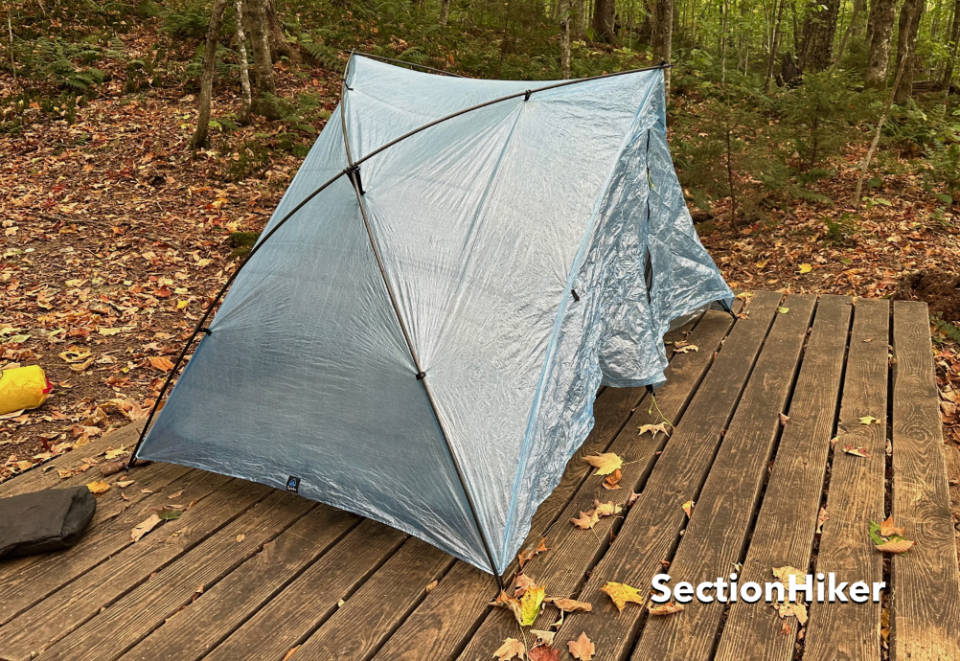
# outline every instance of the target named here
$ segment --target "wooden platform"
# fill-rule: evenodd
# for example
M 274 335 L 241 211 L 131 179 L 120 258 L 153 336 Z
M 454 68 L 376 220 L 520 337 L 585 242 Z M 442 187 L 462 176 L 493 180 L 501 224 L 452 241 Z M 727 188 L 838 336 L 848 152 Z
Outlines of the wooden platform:
M 587 465 L 575 456 L 561 484 L 537 512 L 531 541 L 545 534 L 550 550 L 531 560 L 525 570 L 553 595 L 591 601 L 594 612 L 567 615 L 555 639 L 566 660 L 567 642 L 585 631 L 596 647 L 596 659 L 881 659 L 887 646 L 892 659 L 960 659 L 960 585 L 925 304 L 756 292 L 734 324 L 729 315 L 713 311 L 675 334 L 699 348 L 676 353 L 655 402 L 676 427 L 670 437 L 637 434 L 638 426 L 660 420 L 642 389 L 605 389 L 597 396 L 595 428 L 580 453 L 608 450 L 624 457 L 622 490 L 606 491 Z M 0 563 L 0 659 L 275 659 L 330 659 L 488 659 L 506 637 L 520 637 L 516 623 L 505 611 L 487 606 L 496 593 L 495 580 L 396 530 L 267 487 L 172 465 L 156 464 L 105 478 L 114 486 L 101 496 L 93 528 L 70 552 Z M 601 588 L 608 581 L 628 583 L 647 593 L 652 576 L 667 566 L 674 580 L 711 580 L 741 568 L 741 581 L 772 579 L 771 569 L 785 564 L 813 572 L 837 572 L 842 580 L 885 580 L 890 586 L 883 603 L 811 604 L 805 628 L 763 603 L 689 604 L 683 613 L 658 617 L 631 603 L 619 614 Z M 0 485 L 0 496 L 100 479 L 98 468 L 61 480 L 57 470 L 75 468 L 110 447 L 131 446 L 136 430 L 127 428 Z M 890 512 L 917 546 L 894 558 L 876 551 L 868 533 L 868 521 L 882 521 Z M 635 490 L 640 495 L 623 517 L 604 518 L 593 530 L 578 530 L 567 521 L 598 498 L 626 503 Z M 185 506 L 183 514 L 133 543 L 130 529 L 169 503 Z M 559 612 L 547 606 L 533 628 L 546 629 Z M 841 451 L 847 445 L 863 449 L 864 458 Z M 695 500 L 692 518 L 680 506 Z

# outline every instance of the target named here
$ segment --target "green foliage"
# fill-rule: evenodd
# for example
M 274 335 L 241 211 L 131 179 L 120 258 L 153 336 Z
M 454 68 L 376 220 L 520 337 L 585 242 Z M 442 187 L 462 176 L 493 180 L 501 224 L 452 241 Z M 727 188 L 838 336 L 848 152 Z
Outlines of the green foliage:
M 825 242 L 838 246 L 847 245 L 858 230 L 858 223 L 855 215 L 847 213 L 842 213 L 836 218 L 824 217 L 824 222 L 826 229 Z
M 73 43 L 58 37 L 42 37 L 35 40 L 16 42 L 15 56 L 21 68 L 21 75 L 29 78 L 36 84 L 47 85 L 62 89 L 70 89 L 83 94 L 108 78 L 104 71 L 90 65 L 100 61 L 104 55 L 104 49 L 94 44 L 84 42 Z
M 169 6 L 161 12 L 163 29 L 170 36 L 179 39 L 199 39 L 204 37 L 207 31 L 209 2 L 202 0 L 183 0 Z

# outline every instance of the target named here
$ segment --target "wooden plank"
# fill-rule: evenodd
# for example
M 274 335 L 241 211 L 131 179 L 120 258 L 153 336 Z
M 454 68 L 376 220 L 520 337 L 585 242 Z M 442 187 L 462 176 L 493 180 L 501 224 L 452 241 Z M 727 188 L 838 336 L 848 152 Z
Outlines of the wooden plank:
M 298 649 L 295 659 L 368 659 L 424 595 L 427 585 L 437 578 L 453 564 L 453 558 L 421 541 L 411 537 L 357 592 L 346 600 L 345 604 Z
M 603 518 L 591 532 L 577 529 L 568 522 L 581 511 L 591 509 L 595 499 L 625 505 L 650 468 L 667 439 L 663 434 L 637 436 L 639 425 L 661 423 L 660 415 L 648 405 L 639 408 L 607 449 L 623 457 L 621 489 L 612 491 L 602 488 L 602 476 L 590 476 L 566 508 L 548 537 L 549 551 L 537 556 L 525 566 L 524 573 L 546 587 L 550 595 L 563 597 L 576 592 L 585 574 L 606 547 L 617 518 Z M 675 424 L 682 424 L 681 414 L 710 365 L 715 352 L 732 324 L 730 316 L 722 312 L 709 312 L 688 338 L 699 350 L 674 356 L 668 368 L 666 384 L 656 392 L 656 402 L 663 415 Z M 463 660 L 486 657 L 501 644 L 504 638 L 517 635 L 516 620 L 504 609 L 492 609 L 460 655 Z M 546 629 L 556 618 L 556 610 L 546 608 L 533 628 Z
M 806 569 L 809 565 L 821 499 L 821 495 L 837 410 L 851 310 L 850 298 L 825 295 L 820 301 L 789 410 L 789 420 L 784 429 L 755 527 L 739 578 L 740 583 L 770 581 L 772 568 L 786 565 Z M 739 661 L 746 650 L 763 659 L 788 661 L 793 658 L 797 626 L 790 622 L 791 633 L 784 633 L 783 622 L 774 609 L 762 604 L 751 604 L 739 601 L 730 606 L 716 654 L 717 659 L 723 661 Z
M 926 303 L 898 301 L 894 303 L 893 331 L 894 364 L 892 423 L 893 515 L 896 523 L 905 528 L 905 536 L 917 543 L 908 553 L 893 556 L 892 564 L 892 659 L 960 659 L 960 584 L 940 419 L 939 402 L 930 344 L 929 319 Z
M 859 299 L 855 305 L 838 427 L 838 441 L 834 447 L 826 503 L 827 519 L 823 526 L 816 561 L 816 571 L 824 573 L 835 572 L 838 581 L 882 581 L 882 555 L 875 550 L 868 534 L 868 521 L 883 521 L 885 473 L 889 305 L 887 301 Z M 807 658 L 825 658 L 876 659 L 880 657 L 880 603 L 828 603 L 810 604 L 810 617 L 804 641 Z M 864 448 L 869 457 L 854 456 L 841 451 L 847 445 Z M 879 422 L 863 425 L 859 418 L 870 415 Z
M 415 610 L 375 657 L 381 659 L 418 658 L 416 650 L 420 650 L 430 658 L 455 656 L 465 640 L 489 611 L 489 603 L 496 594 L 496 587 L 491 578 L 462 563 L 456 563 L 449 573 Z M 609 401 L 598 400 L 595 410 L 596 424 L 582 447 L 569 462 L 560 487 L 541 505 L 533 519 L 532 531 L 542 531 L 560 515 L 570 499 L 593 469 L 580 460 L 586 454 L 604 451 L 626 422 L 632 411 L 642 406 L 643 397 L 628 409 L 608 406 Z M 604 390 L 627 397 L 620 402 L 630 402 L 630 398 L 645 393 L 645 389 L 611 389 Z M 676 339 L 695 326 L 691 323 L 668 335 L 667 340 Z M 539 540 L 538 533 L 531 533 L 526 545 Z M 562 490 L 566 497 L 557 497 Z
M 147 501 L 134 504 L 122 514 L 90 531 L 73 547 L 64 551 L 34 557 L 31 564 L 14 563 L 16 571 L 7 572 L 4 565 L 4 579 L 0 584 L 0 623 L 5 624 L 14 617 L 47 597 L 61 587 L 132 544 L 130 532 L 133 527 L 148 517 L 157 507 L 174 502 L 166 497 L 181 490 L 186 496 L 175 501 L 185 504 L 195 500 L 201 500 L 227 482 L 229 478 L 196 471 L 187 471 L 182 478 L 168 484 L 155 484 L 148 479 L 131 486 L 131 498 L 134 485 L 138 487 L 137 494 Z M 113 496 L 116 501 L 123 502 L 119 495 L 110 491 L 100 497 Z M 151 495 L 138 493 L 143 487 L 156 491 Z M 179 526 L 173 524 L 167 532 Z
M 642 611 L 636 607 L 626 608 L 620 615 L 600 589 L 607 581 L 617 581 L 644 588 L 674 547 L 685 518 L 680 504 L 696 499 L 726 425 L 731 415 L 780 303 L 781 295 L 773 292 L 758 292 L 752 299 L 745 316 L 737 321 L 683 417 L 656 463 L 637 501 L 631 508 L 616 538 L 591 573 L 578 598 L 593 603 L 594 613 L 569 615 L 557 634 L 556 646 L 565 650 L 567 642 L 586 632 L 604 658 L 617 659 L 627 652 Z
M 288 650 L 299 644 L 337 609 L 339 600 L 346 597 L 372 574 L 408 538 L 404 533 L 371 520 L 365 520 L 300 575 L 210 653 L 206 658 L 212 660 L 266 659 L 283 657 Z
M 209 588 L 316 505 L 314 503 L 285 492 L 274 491 L 179 557 L 178 561 L 166 565 L 104 608 L 99 614 L 46 650 L 46 659 L 101 660 L 105 649 L 114 650 L 117 654 L 134 645 L 190 601 L 199 590 Z M 239 492 L 230 494 L 240 500 L 246 492 L 257 491 L 262 487 L 245 482 Z M 209 516 L 222 522 L 230 516 L 218 516 L 210 507 Z M 118 580 L 117 576 L 102 577 L 103 582 Z
M 130 450 L 136 442 L 143 420 L 139 420 L 107 433 L 101 437 L 52 459 L 6 481 L 0 484 L 0 497 L 6 497 L 39 490 L 83 484 L 90 480 L 85 478 L 86 474 L 66 480 L 60 480 L 56 469 L 74 469 L 82 465 L 84 457 L 92 457 L 103 453 L 108 449 L 116 449 L 122 446 Z M 90 474 L 96 475 L 95 479 L 100 479 L 99 472 L 94 468 Z
M 284 531 L 274 541 L 263 544 L 262 549 L 183 609 L 170 618 L 121 658 L 150 661 L 168 659 L 178 661 L 200 658 L 264 605 L 305 567 L 329 550 L 344 534 L 360 522 L 359 518 L 343 511 L 320 505 Z
M 739 561 L 781 423 L 780 416 L 785 410 L 816 299 L 808 296 L 788 296 L 782 309 L 789 310 L 778 315 L 714 461 L 669 569 L 671 582 L 688 581 L 694 585 L 724 575 Z M 685 605 L 682 617 L 648 617 L 632 659 L 709 659 L 725 605 L 719 602 L 701 603 L 695 600 Z
M 157 569 L 181 555 L 233 517 L 270 492 L 267 487 L 249 485 L 240 481 L 195 470 L 182 484 L 183 502 L 200 501 L 177 519 L 166 523 L 134 544 L 130 537 L 131 528 L 151 514 L 151 507 L 158 509 L 170 501 L 165 495 L 157 495 L 149 501 L 138 515 L 127 520 L 122 528 L 116 527 L 112 536 L 121 538 L 126 546 L 107 560 L 98 564 L 35 605 L 0 629 L 4 655 L 16 658 L 26 658 L 68 635 L 96 616 L 101 607 L 110 603 L 150 577 Z M 121 542 L 105 538 L 99 554 L 107 552 Z M 42 579 L 55 580 L 56 560 Z M 30 591 L 30 582 L 19 583 L 20 590 Z M 221 488 L 213 489 L 207 485 L 211 482 Z

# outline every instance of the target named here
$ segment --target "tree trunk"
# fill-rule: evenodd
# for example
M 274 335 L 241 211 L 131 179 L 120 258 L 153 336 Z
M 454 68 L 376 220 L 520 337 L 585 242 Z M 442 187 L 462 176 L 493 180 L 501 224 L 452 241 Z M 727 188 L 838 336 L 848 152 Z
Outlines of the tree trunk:
M 898 37 L 897 57 L 898 69 L 902 62 L 903 71 L 896 86 L 894 99 L 896 104 L 905 104 L 912 95 L 915 64 L 915 46 L 921 17 L 925 4 L 924 0 L 904 0 L 898 25 L 899 30 Z
M 955 1 L 951 29 L 950 50 L 951 54 L 946 63 L 941 80 L 941 86 L 949 95 L 949 90 L 952 83 L 954 69 L 958 53 L 958 45 L 960 45 L 960 0 Z
M 767 71 L 764 84 L 764 94 L 769 91 L 771 81 L 773 77 L 778 49 L 781 36 L 781 29 L 783 13 L 786 2 L 786 0 L 779 0 L 776 9 L 776 16 L 774 21 Z
M 191 147 L 196 149 L 207 144 L 209 124 L 211 109 L 212 89 L 215 70 L 217 43 L 227 0 L 214 0 L 209 21 L 205 44 L 199 101 L 198 123 L 191 141 Z
M 654 11 L 652 25 L 652 37 L 653 57 L 656 62 L 669 62 L 672 54 L 672 36 L 674 7 L 673 0 L 656 0 L 653 4 Z M 669 68 L 664 68 L 663 73 L 667 98 L 669 98 Z
M 868 62 L 865 77 L 866 83 L 871 86 L 882 86 L 886 78 L 896 5 L 896 0 L 871 0 L 868 22 L 868 32 L 870 36 Z
M 272 52 L 281 54 L 296 63 L 300 63 L 302 59 L 299 49 L 290 43 L 285 36 L 279 20 L 275 5 L 275 0 L 264 0 L 264 4 L 266 17 L 266 22 L 269 32 Z
M 441 26 L 446 26 L 448 22 L 449 16 L 449 8 L 450 0 L 441 0 L 441 4 L 440 23 Z
M 249 121 L 252 103 L 252 95 L 249 74 L 248 58 L 246 44 L 246 37 L 243 25 L 243 13 L 242 0 L 235 0 L 236 22 L 236 34 L 238 42 L 238 46 L 240 65 L 240 74 L 241 88 L 243 99 L 243 105 L 240 119 L 243 124 Z
M 808 4 L 802 30 L 802 49 L 800 53 L 800 66 L 803 71 L 823 71 L 830 65 L 840 3 L 839 0 L 814 0 Z
M 615 31 L 615 0 L 596 0 L 594 8 L 593 21 L 593 27 L 598 37 L 609 43 L 614 43 L 616 38 Z
M 244 0 L 248 27 L 253 50 L 254 66 L 254 86 L 258 96 L 265 94 L 276 95 L 276 86 L 273 68 L 272 52 L 270 45 L 270 33 L 266 8 L 266 0 Z
M 839 63 L 842 58 L 851 35 L 859 32 L 862 13 L 866 8 L 866 0 L 855 0 L 850 20 L 845 30 L 838 49 L 834 63 Z
M 559 0 L 558 5 L 558 11 L 560 23 L 561 65 L 562 74 L 563 78 L 570 78 L 571 74 L 571 19 L 570 4 L 571 0 Z

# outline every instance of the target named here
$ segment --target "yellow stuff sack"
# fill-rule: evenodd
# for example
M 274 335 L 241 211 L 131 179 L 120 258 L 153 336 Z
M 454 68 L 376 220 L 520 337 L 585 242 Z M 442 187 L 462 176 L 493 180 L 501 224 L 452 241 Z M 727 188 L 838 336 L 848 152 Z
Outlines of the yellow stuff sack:
M 0 371 L 0 415 L 24 409 L 30 409 L 38 407 L 45 402 L 52 388 L 43 371 L 39 366 L 26 366 Z

